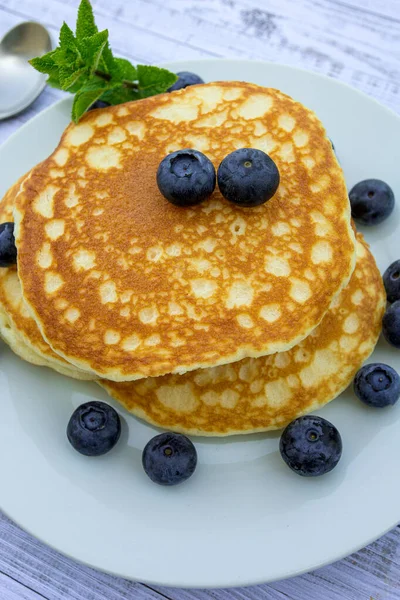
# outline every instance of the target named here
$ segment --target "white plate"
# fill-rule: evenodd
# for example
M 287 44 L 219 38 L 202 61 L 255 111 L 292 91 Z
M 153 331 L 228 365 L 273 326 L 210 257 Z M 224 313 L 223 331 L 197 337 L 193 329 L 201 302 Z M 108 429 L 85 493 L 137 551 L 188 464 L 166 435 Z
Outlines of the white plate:
M 141 469 L 141 450 L 156 431 L 120 410 L 123 420 L 123 437 L 116 449 L 102 458 L 88 459 L 74 452 L 66 440 L 65 427 L 74 408 L 91 397 L 108 401 L 105 393 L 94 384 L 74 382 L 45 369 L 32 367 L 20 361 L 5 348 L 1 350 L 0 369 L 1 408 L 0 435 L 1 508 L 22 527 L 65 554 L 100 569 L 129 578 L 173 586 L 192 587 L 232 586 L 259 583 L 295 575 L 348 555 L 383 534 L 400 520 L 399 494 L 400 406 L 380 411 L 366 408 L 349 391 L 319 412 L 338 426 L 343 438 L 344 452 L 339 466 L 324 478 L 304 479 L 293 474 L 282 462 L 278 449 L 279 433 L 218 440 L 195 439 L 200 463 L 193 478 L 181 486 L 168 489 L 152 484 Z M 398 166 L 400 119 L 374 101 L 336 81 L 296 69 L 264 63 L 216 60 L 170 64 L 171 70 L 192 70 L 208 80 L 237 79 L 280 88 L 316 111 L 334 141 L 349 187 L 362 178 L 377 177 L 389 182 L 399 198 L 395 213 L 386 223 L 365 232 L 381 269 L 400 256 L 399 233 L 400 170 Z M 42 113 L 18 131 L 0 150 L 1 179 L 0 192 L 5 191 L 18 177 L 51 152 L 69 120 L 70 100 L 66 99 Z M 372 359 L 400 368 L 400 353 L 381 342 Z

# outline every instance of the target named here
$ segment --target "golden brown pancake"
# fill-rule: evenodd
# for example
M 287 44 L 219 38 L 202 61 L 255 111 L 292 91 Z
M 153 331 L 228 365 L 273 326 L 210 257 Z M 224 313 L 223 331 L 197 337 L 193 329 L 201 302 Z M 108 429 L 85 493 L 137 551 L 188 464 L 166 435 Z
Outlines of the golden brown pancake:
M 50 367 L 64 375 L 79 379 L 95 379 L 94 375 L 86 373 L 69 363 L 53 351 L 49 345 L 45 342 L 34 320 L 31 316 L 22 298 L 21 290 L 16 267 L 0 268 L 0 333 L 4 340 L 18 356 L 35 365 Z M 13 220 L 13 208 L 15 197 L 19 190 L 22 182 L 26 176 L 22 176 L 8 191 L 0 202 L 0 223 L 8 222 Z
M 300 415 L 314 411 L 338 396 L 351 382 L 357 370 L 373 351 L 381 330 L 381 320 L 385 309 L 386 297 L 381 278 L 374 259 L 361 235 L 358 234 L 356 268 L 349 284 L 342 292 L 317 328 L 297 346 L 288 351 L 261 358 L 249 358 L 227 365 L 190 372 L 183 375 L 171 375 L 132 382 L 99 381 L 109 394 L 135 415 L 159 427 L 195 435 L 218 436 L 248 433 L 281 428 Z
M 15 213 L 19 273 L 23 296 L 43 336 L 55 352 L 78 367 L 113 380 L 131 380 L 170 373 L 178 373 L 287 350 L 309 334 L 318 325 L 336 294 L 347 284 L 355 264 L 354 237 L 350 225 L 350 209 L 343 176 L 323 126 L 313 113 L 281 92 L 241 82 L 224 82 L 191 87 L 177 92 L 88 113 L 78 125 L 69 125 L 54 153 L 30 173 L 18 197 Z M 204 152 L 217 168 L 222 158 L 239 147 L 254 147 L 266 151 L 277 164 L 282 181 L 274 198 L 257 208 L 240 208 L 224 200 L 217 189 L 203 205 L 181 209 L 164 200 L 156 185 L 156 171 L 161 160 L 168 152 L 189 146 Z

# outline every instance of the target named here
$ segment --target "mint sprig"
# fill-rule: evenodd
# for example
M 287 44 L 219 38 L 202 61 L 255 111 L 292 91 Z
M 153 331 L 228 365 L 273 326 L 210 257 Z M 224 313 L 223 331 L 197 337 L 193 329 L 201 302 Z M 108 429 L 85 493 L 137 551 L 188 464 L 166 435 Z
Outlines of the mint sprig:
M 82 116 L 95 101 L 101 100 L 113 105 L 144 98 L 164 92 L 177 80 L 177 76 L 165 69 L 146 65 L 133 65 L 126 59 L 114 57 L 109 45 L 108 30 L 99 32 L 95 22 L 92 7 L 89 0 L 82 0 L 79 6 L 75 34 L 65 22 L 61 27 L 58 47 L 53 51 L 29 61 L 32 66 L 40 72 L 49 75 L 47 82 L 50 86 L 75 94 L 72 111 L 72 119 L 77 123 Z

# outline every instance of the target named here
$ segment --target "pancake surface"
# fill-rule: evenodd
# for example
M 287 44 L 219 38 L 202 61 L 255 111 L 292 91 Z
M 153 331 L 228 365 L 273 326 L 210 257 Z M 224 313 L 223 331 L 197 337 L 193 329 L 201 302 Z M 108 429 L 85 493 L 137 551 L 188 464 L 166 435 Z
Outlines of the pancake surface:
M 335 295 L 347 284 L 355 264 L 354 236 L 350 226 L 350 209 L 343 176 L 324 129 L 313 113 L 281 92 L 237 81 L 193 86 L 177 92 L 88 113 L 78 125 L 70 125 L 53 155 L 32 171 L 17 199 L 15 214 L 19 272 L 23 295 L 44 337 L 59 355 L 81 368 L 117 382 L 186 371 L 287 350 L 310 333 L 322 319 Z M 217 167 L 226 154 L 240 147 L 254 147 L 266 151 L 278 165 L 282 182 L 275 196 L 261 207 L 242 209 L 225 201 L 217 189 L 204 204 L 189 209 L 174 207 L 161 196 L 156 184 L 156 172 L 161 159 L 168 153 L 188 146 L 204 152 Z
M 0 333 L 4 340 L 19 357 L 35 365 L 52 368 L 62 374 L 77 379 L 95 379 L 94 375 L 85 372 L 72 365 L 56 354 L 44 340 L 35 321 L 30 314 L 22 298 L 21 288 L 16 268 L 12 267 L 9 268 L 0 268 Z M 0 202 L 0 223 L 13 220 L 13 206 L 18 192 L 25 177 L 24 175 L 8 191 Z
M 232 364 L 188 373 L 123 383 L 99 381 L 111 396 L 123 404 L 128 411 L 157 426 L 194 435 L 221 436 L 281 428 L 298 416 L 314 411 L 333 399 L 347 387 L 362 364 L 373 351 L 381 330 L 381 322 L 386 303 L 386 298 L 381 277 L 374 260 L 362 236 L 358 234 L 356 268 L 348 286 L 335 301 L 319 326 L 301 343 L 287 352 L 260 358 L 249 358 Z

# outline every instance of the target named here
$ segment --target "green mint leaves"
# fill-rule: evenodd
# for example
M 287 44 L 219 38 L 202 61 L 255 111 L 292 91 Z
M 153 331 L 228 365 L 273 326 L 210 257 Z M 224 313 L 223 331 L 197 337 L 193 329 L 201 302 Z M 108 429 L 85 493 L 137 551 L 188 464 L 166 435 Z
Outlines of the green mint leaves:
M 166 91 L 177 79 L 176 75 L 165 69 L 144 65 L 133 66 L 128 60 L 114 57 L 108 43 L 108 30 L 99 32 L 94 20 L 93 10 L 89 0 L 82 0 L 78 12 L 75 35 L 65 22 L 61 27 L 58 48 L 42 56 L 33 59 L 29 62 L 37 71 L 50 75 L 47 82 L 50 86 L 75 94 L 72 112 L 72 118 L 76 123 L 94 102 L 100 99 L 114 105 L 155 95 Z
M 83 39 L 94 35 L 98 33 L 98 29 L 95 23 L 93 12 L 90 2 L 86 1 L 87 2 L 82 1 L 78 9 L 77 21 L 76 26 L 76 37 L 79 39 Z

